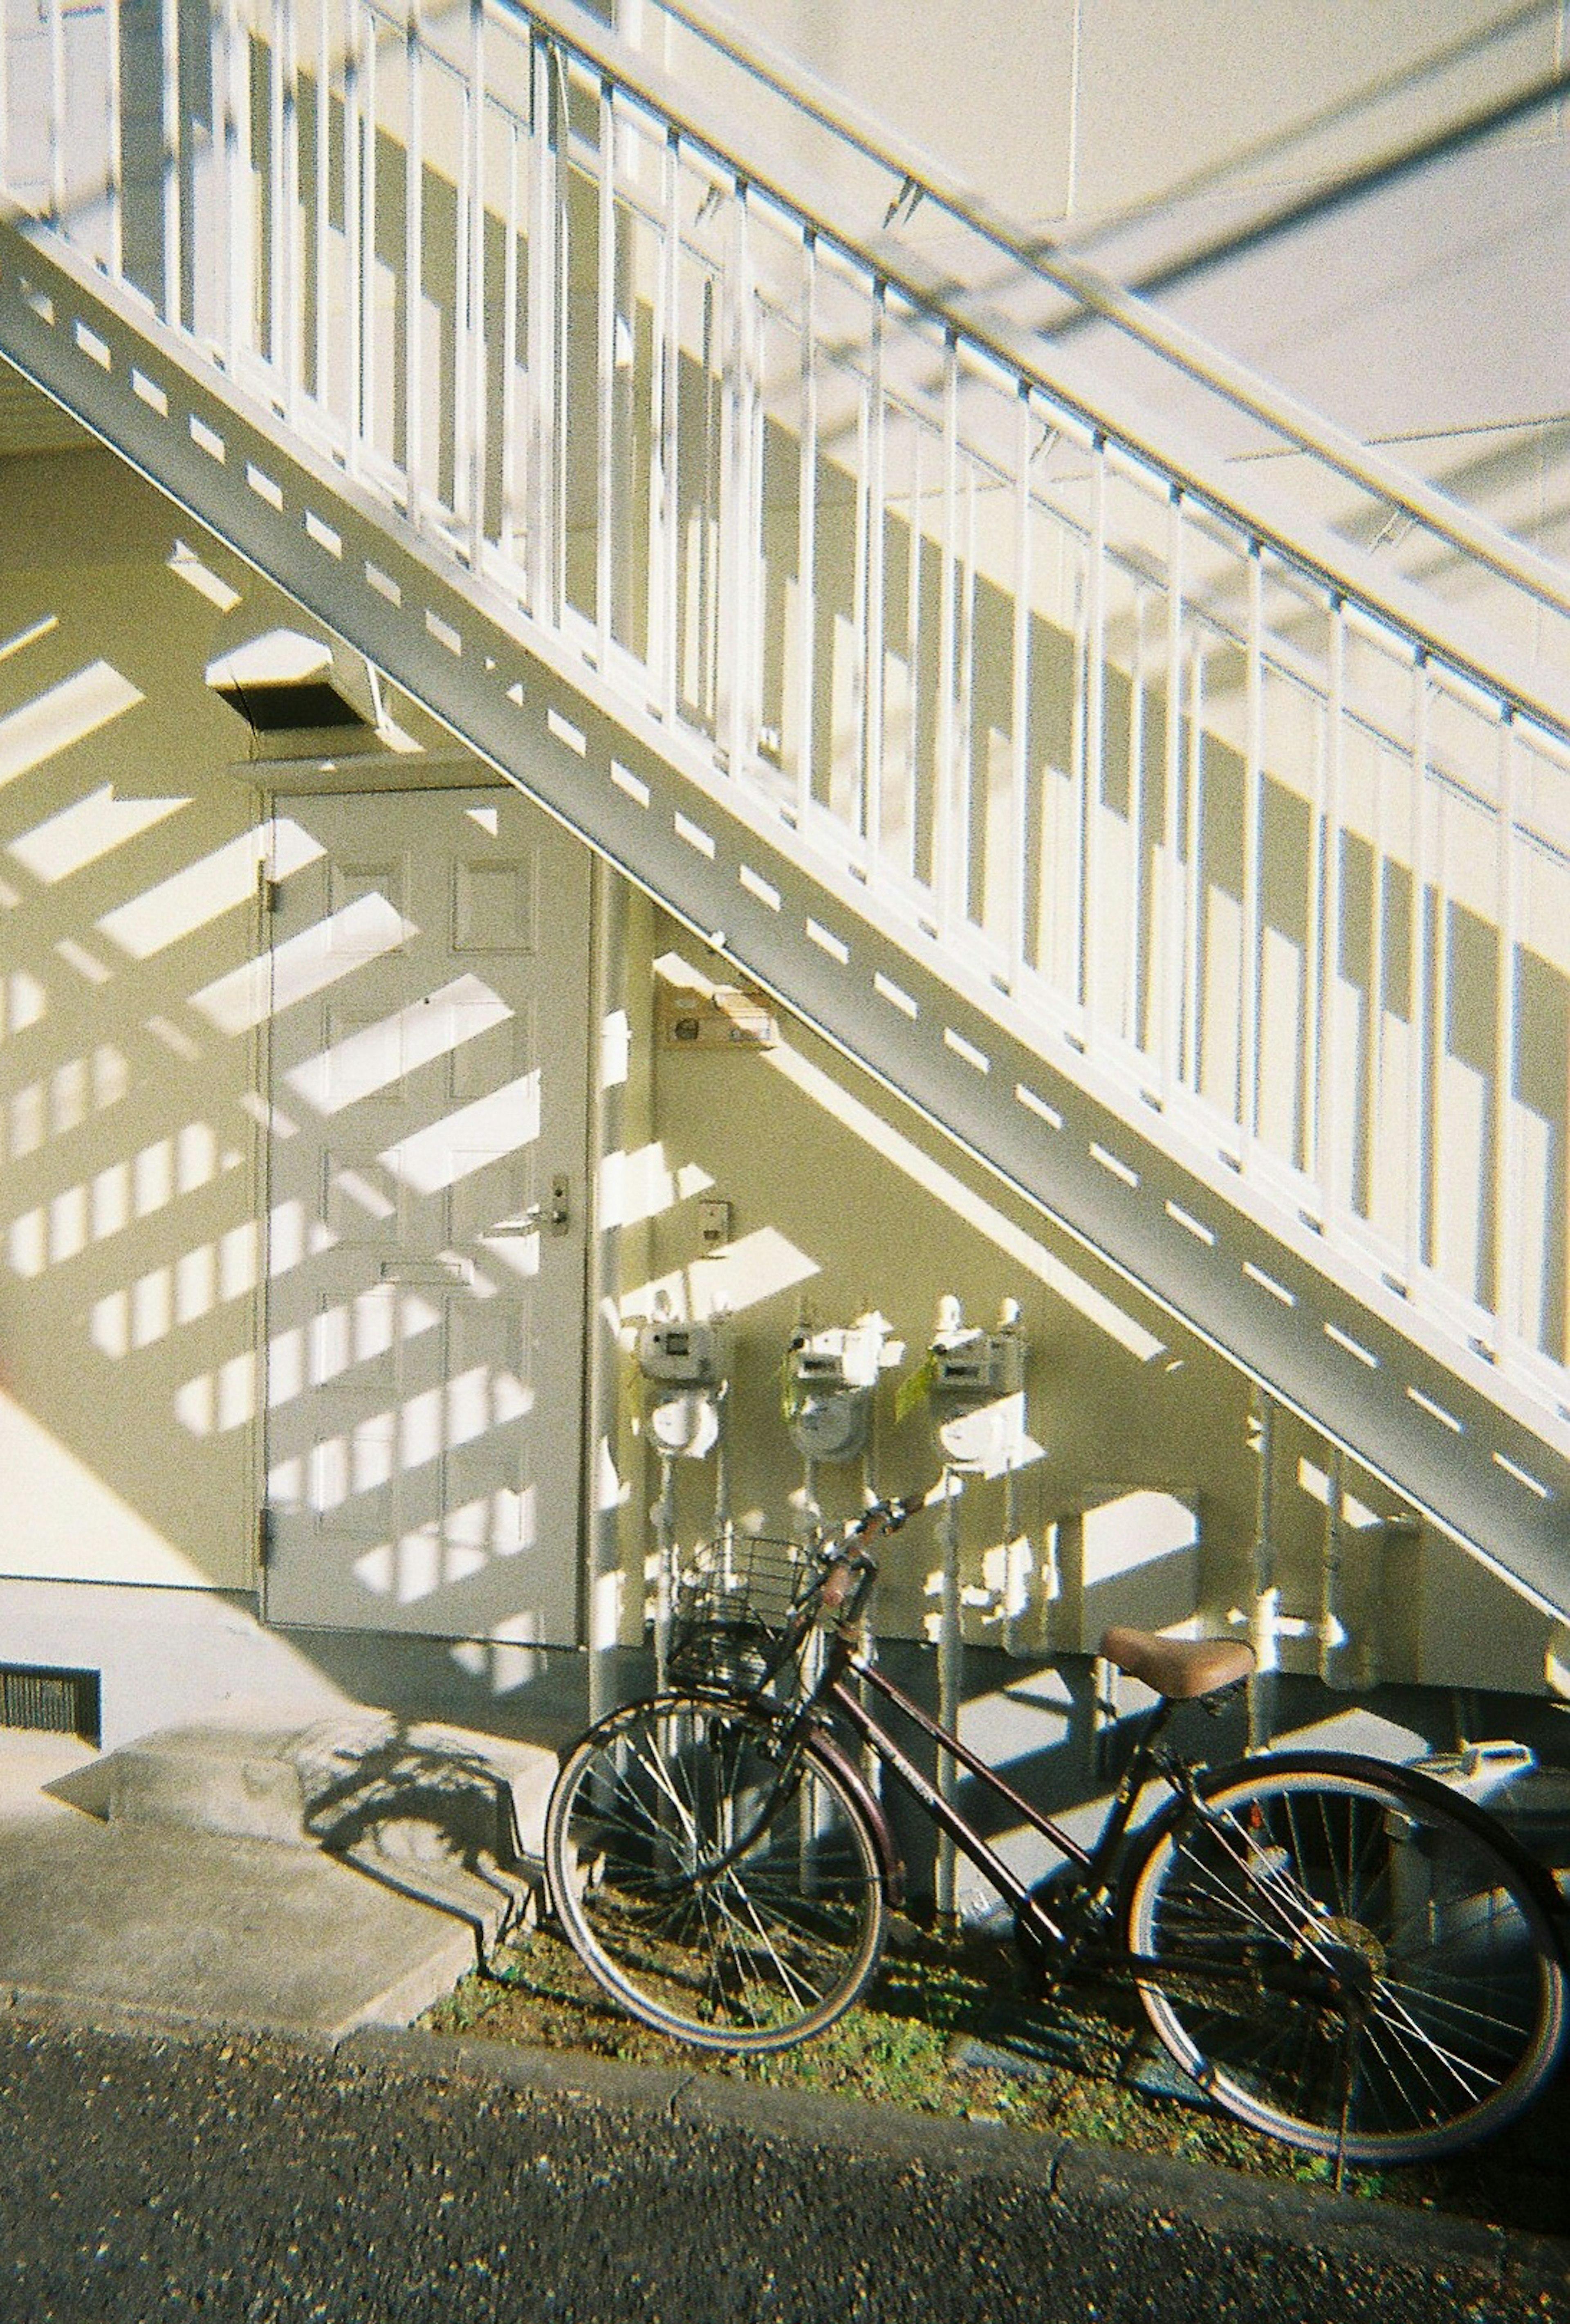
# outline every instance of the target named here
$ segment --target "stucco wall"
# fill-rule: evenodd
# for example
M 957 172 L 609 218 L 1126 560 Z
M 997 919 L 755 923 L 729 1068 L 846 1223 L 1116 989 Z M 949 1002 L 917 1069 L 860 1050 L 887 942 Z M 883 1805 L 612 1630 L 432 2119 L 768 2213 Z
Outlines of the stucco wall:
M 223 1036 L 201 1012 L 203 989 L 247 961 L 255 946 L 256 880 L 252 796 L 221 771 L 237 745 L 237 723 L 203 687 L 204 648 L 234 576 L 226 560 L 179 554 L 191 530 L 106 452 L 0 460 L 0 840 L 5 1258 L 0 1284 L 0 1572 L 141 1582 L 248 1586 L 254 1534 L 251 1450 L 260 1250 L 252 1044 Z

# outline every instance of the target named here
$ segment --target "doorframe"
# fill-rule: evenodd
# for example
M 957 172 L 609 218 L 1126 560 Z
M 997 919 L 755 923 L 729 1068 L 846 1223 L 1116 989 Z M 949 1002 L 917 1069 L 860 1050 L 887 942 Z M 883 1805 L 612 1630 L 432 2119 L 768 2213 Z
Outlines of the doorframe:
M 584 1230 L 580 1357 L 574 1644 L 535 1648 L 543 1654 L 582 1653 L 587 1656 L 591 1702 L 609 1702 L 610 1673 L 619 1641 L 617 1625 L 595 1622 L 599 1591 L 623 1575 L 619 1496 L 599 1508 L 597 1449 L 603 1443 L 620 1477 L 625 1404 L 616 1351 L 604 1322 L 604 1304 L 620 1292 L 620 1220 L 606 1231 L 602 1181 L 604 1163 L 621 1128 L 620 1092 L 607 1088 L 605 1028 L 612 1010 L 626 1004 L 626 884 L 605 857 L 528 790 L 484 761 L 457 752 L 448 755 L 348 752 L 335 758 L 280 758 L 233 762 L 226 771 L 250 788 L 257 803 L 255 827 L 263 834 L 254 901 L 254 967 L 268 991 L 251 1043 L 259 1261 L 254 1302 L 253 1342 L 257 1386 L 248 1455 L 252 1569 L 259 1622 L 283 1636 L 303 1626 L 273 1620 L 269 1609 L 271 1519 L 268 1498 L 268 1352 L 271 1315 L 271 1240 L 274 1143 L 270 1125 L 273 1039 L 271 893 L 275 873 L 278 802 L 292 798 L 374 798 L 469 789 L 516 794 L 589 853 L 587 1081 L 582 1173 Z M 344 1636 L 404 1637 L 424 1634 L 365 1629 Z

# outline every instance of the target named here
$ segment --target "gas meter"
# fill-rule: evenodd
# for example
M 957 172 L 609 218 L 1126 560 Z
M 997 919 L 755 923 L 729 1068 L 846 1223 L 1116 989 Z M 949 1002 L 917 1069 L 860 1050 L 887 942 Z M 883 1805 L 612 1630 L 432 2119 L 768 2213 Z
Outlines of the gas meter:
M 804 1323 L 798 1326 L 787 1351 L 785 1417 L 794 1445 L 809 1460 L 838 1461 L 856 1458 L 865 1447 L 869 1428 L 873 1393 L 884 1356 L 887 1326 L 883 1316 L 871 1314 L 851 1327 L 815 1331 Z
M 658 1316 L 643 1326 L 638 1339 L 638 1361 L 646 1381 L 674 1387 L 694 1388 L 717 1384 L 725 1374 L 723 1335 L 718 1324 L 682 1321 Z
M 712 1449 L 720 1435 L 720 1404 L 725 1393 L 728 1368 L 727 1335 L 718 1323 L 677 1320 L 667 1314 L 656 1314 L 639 1332 L 637 1346 L 638 1362 L 646 1384 L 646 1415 L 649 1433 L 662 1454 L 701 1458 Z
M 1017 1302 L 1005 1300 L 996 1331 L 964 1325 L 959 1300 L 949 1295 L 940 1304 L 937 1329 L 927 1359 L 928 1394 L 941 1448 L 951 1466 L 995 1473 L 1012 1467 L 1023 1443 L 1026 1346 Z

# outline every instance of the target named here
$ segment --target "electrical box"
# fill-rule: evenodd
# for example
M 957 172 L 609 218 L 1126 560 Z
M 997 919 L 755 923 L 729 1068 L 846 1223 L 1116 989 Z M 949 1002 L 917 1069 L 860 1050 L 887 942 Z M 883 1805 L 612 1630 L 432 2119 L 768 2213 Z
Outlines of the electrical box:
M 777 1043 L 777 1025 L 772 1007 L 765 995 L 748 987 L 719 986 L 710 993 L 662 982 L 659 988 L 657 1015 L 661 1041 L 666 1047 L 698 1050 L 753 1050 L 771 1048 Z

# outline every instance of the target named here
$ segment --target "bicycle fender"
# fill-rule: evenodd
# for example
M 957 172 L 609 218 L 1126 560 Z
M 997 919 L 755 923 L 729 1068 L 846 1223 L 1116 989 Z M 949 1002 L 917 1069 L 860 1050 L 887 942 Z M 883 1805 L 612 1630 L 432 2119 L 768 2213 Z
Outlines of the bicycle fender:
M 834 1774 L 851 1794 L 872 1831 L 888 1901 L 896 1906 L 903 1899 L 904 1865 L 897 1854 L 884 1809 L 859 1768 L 831 1736 L 821 1729 L 813 1733 L 810 1748 L 831 1765 Z
M 1552 1873 L 1497 1816 L 1424 1772 L 1404 1764 L 1353 1753 L 1308 1751 L 1262 1754 L 1197 1773 L 1196 1788 L 1201 1799 L 1229 1783 L 1261 1772 L 1303 1773 L 1334 1772 L 1356 1775 L 1395 1790 L 1407 1789 L 1428 1803 L 1439 1807 L 1492 1847 L 1516 1872 L 1542 1913 L 1562 1968 L 1570 1973 L 1570 1905 L 1561 1895 Z M 1151 1843 L 1183 1812 L 1184 1803 L 1179 1798 L 1145 1826 Z M 1148 1850 L 1143 1848 L 1137 1853 L 1142 1864 Z

